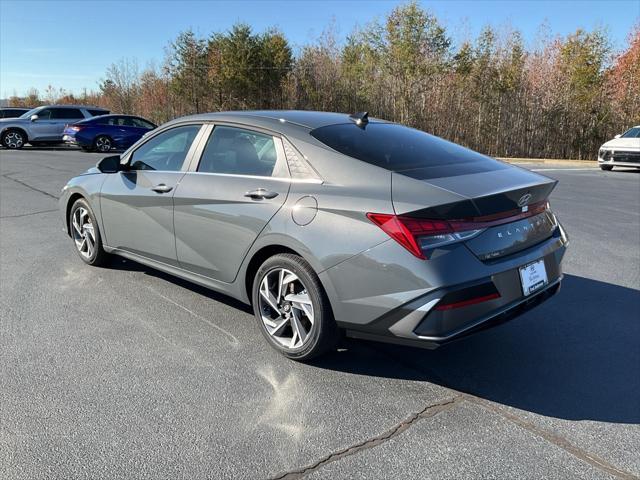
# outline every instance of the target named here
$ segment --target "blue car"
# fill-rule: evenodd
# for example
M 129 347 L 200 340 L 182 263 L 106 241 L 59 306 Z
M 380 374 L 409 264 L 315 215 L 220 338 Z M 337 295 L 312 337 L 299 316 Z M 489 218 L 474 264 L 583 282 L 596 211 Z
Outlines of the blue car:
M 155 124 L 138 116 L 110 114 L 87 119 L 66 126 L 63 135 L 63 141 L 68 144 L 80 146 L 83 150 L 88 151 L 108 152 L 113 149 L 123 150 L 128 148 L 148 132 L 156 128 Z

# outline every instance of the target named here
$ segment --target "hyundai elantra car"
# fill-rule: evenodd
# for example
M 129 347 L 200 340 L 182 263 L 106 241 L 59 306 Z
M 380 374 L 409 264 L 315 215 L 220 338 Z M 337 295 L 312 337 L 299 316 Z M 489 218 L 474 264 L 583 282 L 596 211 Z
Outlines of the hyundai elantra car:
M 59 198 L 64 227 L 81 259 L 89 265 L 103 265 L 112 253 L 210 288 L 250 304 L 267 343 L 291 359 L 306 360 L 333 349 L 341 335 L 433 348 L 519 315 L 557 293 L 562 278 L 561 262 L 569 240 L 547 201 L 557 181 L 496 160 L 424 132 L 370 117 L 366 113 L 348 114 L 299 111 L 258 111 L 203 114 L 176 119 L 154 130 L 121 155 L 103 158 L 96 167 L 69 181 Z

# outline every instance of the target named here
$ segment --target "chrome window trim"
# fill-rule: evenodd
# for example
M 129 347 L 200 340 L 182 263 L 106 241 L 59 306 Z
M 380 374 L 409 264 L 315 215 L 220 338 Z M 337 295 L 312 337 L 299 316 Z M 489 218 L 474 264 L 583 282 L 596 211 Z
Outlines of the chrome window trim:
M 223 177 L 244 178 L 251 179 L 264 180 L 265 179 L 291 183 L 305 183 L 322 184 L 323 182 L 317 179 L 298 179 L 287 177 L 259 176 L 255 175 L 233 174 L 222 173 L 208 172 L 201 172 L 189 170 L 184 173 L 188 174 L 192 174 L 214 176 Z

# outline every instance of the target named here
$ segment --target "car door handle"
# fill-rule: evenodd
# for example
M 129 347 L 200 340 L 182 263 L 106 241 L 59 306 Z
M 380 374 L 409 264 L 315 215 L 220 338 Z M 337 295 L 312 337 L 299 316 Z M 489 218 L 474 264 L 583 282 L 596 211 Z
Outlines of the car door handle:
M 174 188 L 165 184 L 158 184 L 150 189 L 158 193 L 167 193 L 169 192 Z
M 272 199 L 279 195 L 278 193 L 262 188 L 258 188 L 258 189 L 246 192 L 244 196 L 250 198 L 259 200 L 264 199 Z

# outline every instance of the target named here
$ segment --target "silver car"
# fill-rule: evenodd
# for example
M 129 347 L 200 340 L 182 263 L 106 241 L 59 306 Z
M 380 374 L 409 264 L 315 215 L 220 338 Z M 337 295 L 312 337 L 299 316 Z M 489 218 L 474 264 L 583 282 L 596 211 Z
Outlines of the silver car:
M 269 344 L 291 359 L 306 360 L 334 348 L 342 332 L 349 336 L 433 348 L 526 311 L 558 292 L 567 238 L 547 200 L 557 181 L 498 161 L 423 132 L 359 114 L 290 111 L 256 111 L 207 114 L 181 118 L 159 127 L 120 156 L 109 157 L 65 185 L 59 202 L 65 230 L 82 260 L 91 265 L 104 264 L 113 253 L 224 293 L 252 305 L 259 326 Z
M 34 108 L 24 113 L 17 118 L 0 119 L 0 143 L 7 149 L 20 149 L 27 143 L 34 145 L 50 143 L 59 143 L 63 141 L 63 132 L 67 124 L 72 123 L 95 116 L 108 114 L 110 110 L 94 107 L 71 105 L 51 105 Z

